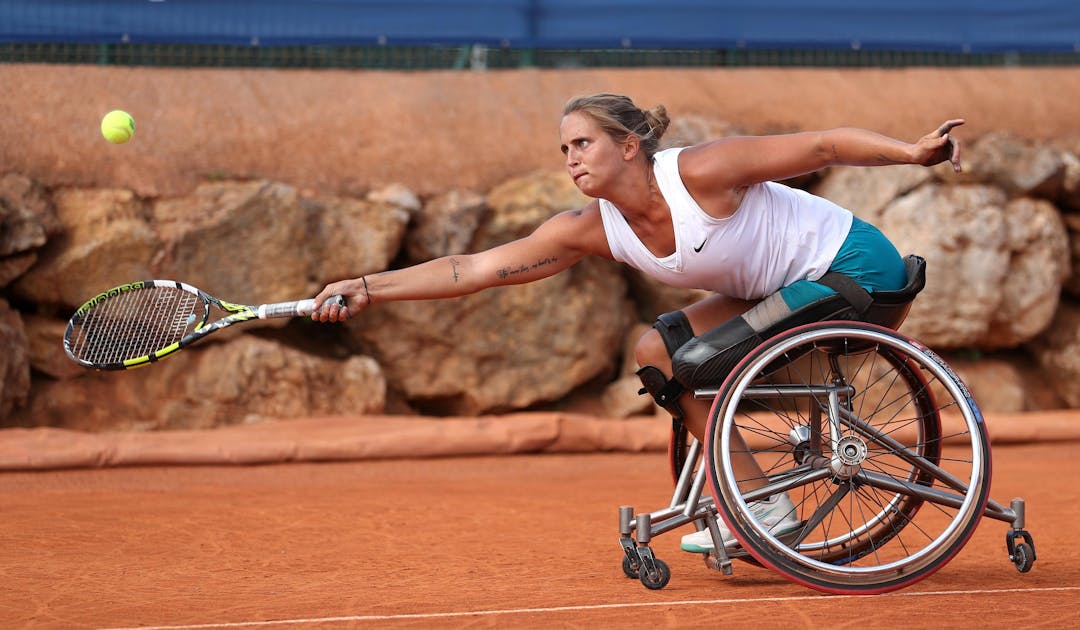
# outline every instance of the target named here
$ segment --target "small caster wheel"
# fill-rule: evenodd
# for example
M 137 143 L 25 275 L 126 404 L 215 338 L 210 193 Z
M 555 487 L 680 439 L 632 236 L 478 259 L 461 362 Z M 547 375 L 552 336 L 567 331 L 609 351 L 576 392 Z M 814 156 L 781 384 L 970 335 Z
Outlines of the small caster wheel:
M 1030 571 L 1036 559 L 1036 554 L 1033 539 L 1030 533 L 1024 530 L 1020 529 L 1018 530 L 1010 530 L 1006 535 L 1006 542 L 1009 560 L 1012 561 L 1017 570 L 1023 574 Z
M 1032 547 L 1025 542 L 1020 542 L 1015 545 L 1014 553 L 1009 557 L 1018 571 L 1022 573 L 1030 572 L 1034 562 L 1034 551 Z
M 639 568 L 633 566 L 630 560 L 631 559 L 624 554 L 622 561 L 622 569 L 624 573 L 628 578 L 635 579 L 639 579 Z
M 654 558 L 653 561 L 655 565 L 656 569 L 654 576 L 650 577 L 649 573 L 645 571 L 640 571 L 640 580 L 645 587 L 655 591 L 664 588 L 670 580 L 671 574 L 669 566 L 664 561 Z

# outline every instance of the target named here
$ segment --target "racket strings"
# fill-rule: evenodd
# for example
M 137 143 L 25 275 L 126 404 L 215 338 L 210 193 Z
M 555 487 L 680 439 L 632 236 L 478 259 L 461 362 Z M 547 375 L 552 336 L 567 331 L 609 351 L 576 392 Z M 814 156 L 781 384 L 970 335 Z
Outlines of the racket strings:
M 179 341 L 204 320 L 207 304 L 197 295 L 185 290 L 162 286 L 154 286 L 149 288 L 123 292 L 105 300 L 88 310 L 72 336 L 71 351 L 74 356 L 94 364 L 111 364 L 150 355 Z

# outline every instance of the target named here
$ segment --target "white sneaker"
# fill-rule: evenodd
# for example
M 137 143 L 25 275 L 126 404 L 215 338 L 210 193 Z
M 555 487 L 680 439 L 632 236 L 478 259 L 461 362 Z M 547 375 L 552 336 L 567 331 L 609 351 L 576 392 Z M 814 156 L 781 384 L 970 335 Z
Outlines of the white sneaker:
M 768 528 L 775 537 L 791 532 L 801 526 L 795 507 L 785 492 L 758 501 L 748 503 L 751 512 L 760 523 Z M 680 549 L 694 553 L 709 553 L 715 548 L 708 527 L 707 529 L 683 536 Z M 721 537 L 726 549 L 737 545 L 737 541 L 722 519 L 718 519 L 717 523 Z

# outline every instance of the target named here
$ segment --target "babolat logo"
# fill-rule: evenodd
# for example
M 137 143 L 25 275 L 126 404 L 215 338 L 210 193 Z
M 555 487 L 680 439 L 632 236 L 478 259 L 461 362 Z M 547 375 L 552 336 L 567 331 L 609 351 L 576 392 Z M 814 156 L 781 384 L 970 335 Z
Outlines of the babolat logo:
M 149 284 L 145 281 L 139 281 L 115 287 L 94 297 L 77 310 L 76 315 L 81 315 L 96 305 L 107 299 L 118 295 L 127 291 L 144 288 Z

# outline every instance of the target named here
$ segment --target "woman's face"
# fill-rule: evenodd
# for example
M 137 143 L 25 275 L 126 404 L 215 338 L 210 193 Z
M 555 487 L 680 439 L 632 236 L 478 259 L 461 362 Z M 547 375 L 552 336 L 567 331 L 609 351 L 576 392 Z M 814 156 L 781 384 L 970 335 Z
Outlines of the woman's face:
M 623 145 L 617 143 L 589 116 L 581 112 L 572 112 L 563 117 L 560 128 L 561 149 L 566 157 L 566 166 L 569 174 L 577 187 L 585 194 L 591 197 L 602 197 L 615 180 L 623 165 Z

